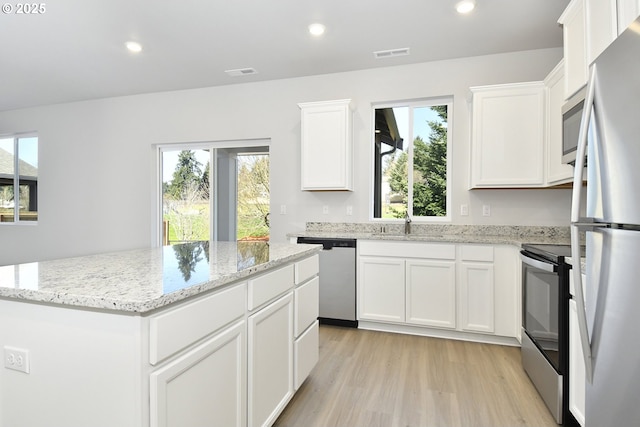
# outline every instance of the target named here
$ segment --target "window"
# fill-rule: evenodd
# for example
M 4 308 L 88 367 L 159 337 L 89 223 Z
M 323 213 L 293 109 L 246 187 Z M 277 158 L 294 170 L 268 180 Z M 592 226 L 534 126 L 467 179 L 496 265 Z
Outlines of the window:
M 160 147 L 159 154 L 161 165 L 161 241 L 163 245 L 206 240 L 231 241 L 242 240 L 269 240 L 269 145 L 254 145 L 256 141 L 231 143 L 187 144 Z
M 439 98 L 427 100 L 375 106 L 374 111 L 374 182 L 373 217 L 377 219 L 404 218 L 407 214 L 410 218 L 439 221 L 448 220 L 450 208 L 449 191 L 450 174 L 447 160 L 450 149 L 450 130 L 452 98 Z
M 0 223 L 36 222 L 38 217 L 37 206 L 38 172 L 38 137 L 33 135 L 13 135 L 11 136 L 0 137 Z

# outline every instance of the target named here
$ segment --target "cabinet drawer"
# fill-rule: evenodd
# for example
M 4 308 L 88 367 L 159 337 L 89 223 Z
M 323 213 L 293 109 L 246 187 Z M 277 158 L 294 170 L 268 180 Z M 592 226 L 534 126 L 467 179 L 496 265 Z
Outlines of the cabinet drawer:
M 472 245 L 465 245 L 460 247 L 461 260 L 466 261 L 474 261 L 493 262 L 494 258 L 494 251 L 492 246 Z
M 294 346 L 294 388 L 297 390 L 307 377 L 317 363 L 319 356 L 319 323 L 317 320 L 302 336 L 295 341 Z
M 415 242 L 385 241 L 358 241 L 359 255 L 412 258 L 445 259 L 454 260 L 456 256 L 455 245 L 456 244 Z
M 275 298 L 293 287 L 294 283 L 294 266 L 292 264 L 255 278 L 248 281 L 248 309 L 252 310 Z
M 150 363 L 154 365 L 177 352 L 244 315 L 246 310 L 246 282 L 176 308 L 152 317 L 149 322 L 150 328 Z
M 318 274 L 319 270 L 319 258 L 318 254 L 295 263 L 295 284 L 298 285 L 304 282 L 310 278 Z
M 295 311 L 295 322 L 294 333 L 297 338 L 303 331 L 317 319 L 319 314 L 319 278 L 315 276 L 315 278 L 303 285 L 295 289 L 294 297 Z

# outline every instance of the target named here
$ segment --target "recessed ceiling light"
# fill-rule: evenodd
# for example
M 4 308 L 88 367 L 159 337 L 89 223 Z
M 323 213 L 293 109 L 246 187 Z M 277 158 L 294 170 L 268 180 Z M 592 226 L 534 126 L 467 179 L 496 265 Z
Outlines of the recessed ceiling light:
M 130 52 L 134 53 L 138 53 L 142 51 L 142 46 L 140 43 L 133 41 L 129 41 L 125 43 L 125 45 Z
M 317 37 L 322 35 L 325 31 L 325 26 L 319 23 L 315 23 L 310 25 L 309 25 L 308 29 L 310 34 Z
M 465 14 L 470 12 L 475 8 L 475 4 L 476 4 L 475 0 L 463 0 L 456 3 L 456 9 L 458 13 Z

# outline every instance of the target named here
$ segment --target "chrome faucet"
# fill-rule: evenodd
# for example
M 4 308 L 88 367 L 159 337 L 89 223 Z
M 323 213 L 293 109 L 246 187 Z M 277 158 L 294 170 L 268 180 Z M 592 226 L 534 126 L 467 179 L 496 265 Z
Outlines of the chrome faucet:
M 411 232 L 411 219 L 408 212 L 407 212 L 405 216 L 405 228 L 404 230 L 405 234 L 410 234 Z

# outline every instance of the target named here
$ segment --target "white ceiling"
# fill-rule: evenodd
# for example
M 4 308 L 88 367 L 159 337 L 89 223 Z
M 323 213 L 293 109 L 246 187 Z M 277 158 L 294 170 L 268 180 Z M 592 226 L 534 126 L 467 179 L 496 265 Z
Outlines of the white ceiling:
M 562 46 L 562 29 L 556 21 L 570 0 L 477 0 L 477 9 L 468 16 L 458 15 L 453 8 L 457 0 L 90 0 L 57 0 L 45 3 L 44 14 L 19 15 L 14 12 L 0 14 L 0 111 L 40 105 L 142 93 L 194 88 L 287 78 L 455 58 Z M 373 51 L 409 47 L 411 55 L 385 59 L 374 59 Z M 307 25 L 319 21 L 327 27 L 324 37 L 317 39 L 308 34 Z M 254 67 L 258 74 L 231 78 L 224 70 Z M 129 39 L 143 44 L 143 52 L 134 56 L 123 47 Z

